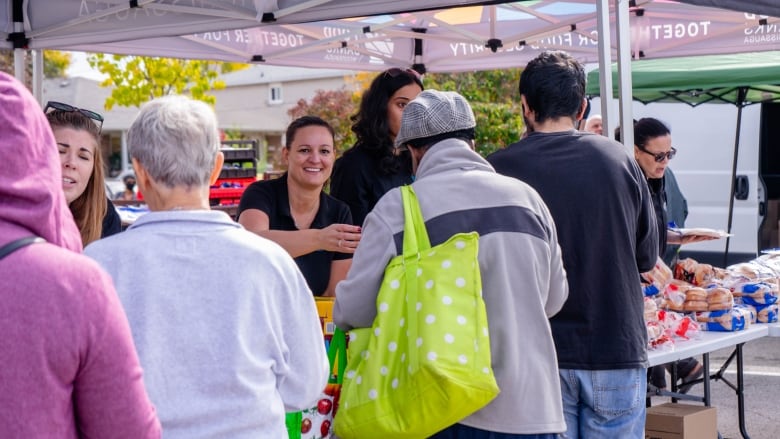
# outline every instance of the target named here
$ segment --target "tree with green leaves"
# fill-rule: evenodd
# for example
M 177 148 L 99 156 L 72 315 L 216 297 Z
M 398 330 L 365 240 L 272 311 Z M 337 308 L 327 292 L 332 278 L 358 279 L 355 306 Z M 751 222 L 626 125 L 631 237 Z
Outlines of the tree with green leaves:
M 476 147 L 478 152 L 485 156 L 520 139 L 523 131 L 523 124 L 517 88 L 520 72 L 519 68 L 499 70 L 456 73 L 444 73 L 426 74 L 423 81 L 425 88 L 458 92 L 468 99 L 474 111 L 477 123 L 476 132 Z M 336 132 L 336 145 L 339 152 L 348 149 L 355 141 L 354 134 L 351 130 L 352 121 L 348 118 L 357 112 L 362 91 L 352 92 L 347 90 L 333 91 L 320 90 L 310 101 L 300 100 L 288 113 L 293 119 L 305 115 L 317 115 L 330 123 Z M 362 88 L 368 87 L 376 74 L 359 74 L 352 82 Z
M 208 93 L 212 90 L 225 88 L 225 83 L 219 79 L 219 73 L 225 73 L 249 67 L 245 64 L 216 62 L 212 61 L 101 54 L 89 54 L 88 61 L 91 66 L 108 77 L 99 85 L 113 88 L 105 103 L 105 109 L 111 109 L 114 105 L 140 107 L 144 102 L 173 93 L 180 94 L 188 94 L 193 98 L 214 105 L 215 97 Z
M 456 91 L 468 99 L 475 114 L 476 122 L 476 149 L 481 155 L 485 156 L 520 139 L 523 131 L 523 123 L 518 91 L 518 83 L 521 69 L 505 69 L 500 70 L 454 73 L 442 73 L 426 74 L 423 81 L 426 89 L 434 89 L 448 91 Z

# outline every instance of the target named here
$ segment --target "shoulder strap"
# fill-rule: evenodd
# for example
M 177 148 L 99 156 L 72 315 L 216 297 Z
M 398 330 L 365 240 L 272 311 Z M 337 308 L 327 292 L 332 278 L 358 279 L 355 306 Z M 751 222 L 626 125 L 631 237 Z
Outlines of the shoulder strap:
M 431 247 L 425 224 L 416 195 L 411 185 L 401 186 L 402 201 L 405 219 L 404 226 L 403 255 L 416 254 L 421 251 L 429 249 Z
M 1 259 L 13 252 L 23 247 L 33 243 L 41 243 L 46 241 L 44 239 L 36 236 L 29 236 L 27 237 L 21 238 L 11 242 L 0 248 L 0 259 Z

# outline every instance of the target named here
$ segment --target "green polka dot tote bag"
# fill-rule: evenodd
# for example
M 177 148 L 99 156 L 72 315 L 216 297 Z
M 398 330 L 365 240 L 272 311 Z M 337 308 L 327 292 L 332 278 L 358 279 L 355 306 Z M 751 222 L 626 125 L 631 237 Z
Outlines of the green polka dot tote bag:
M 340 407 L 334 421 L 335 433 L 340 439 L 425 438 L 461 420 L 488 404 L 499 392 L 492 370 L 486 310 L 481 294 L 481 280 L 477 258 L 479 237 L 476 232 L 456 234 L 442 244 L 431 247 L 416 197 L 411 186 L 403 186 L 402 191 L 405 220 L 403 254 L 392 259 L 386 269 L 377 299 L 377 315 L 371 328 L 352 329 L 349 334 L 348 360 L 342 387 Z

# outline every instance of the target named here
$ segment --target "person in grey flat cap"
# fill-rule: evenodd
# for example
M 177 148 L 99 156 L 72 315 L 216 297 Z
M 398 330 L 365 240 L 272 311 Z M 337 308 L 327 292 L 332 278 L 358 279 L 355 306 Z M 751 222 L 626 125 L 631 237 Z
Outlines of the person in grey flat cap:
M 489 163 L 473 150 L 475 118 L 468 102 L 458 93 L 425 90 L 406 106 L 395 146 L 410 149 L 415 180 L 412 185 L 419 201 L 432 246 L 438 245 L 460 232 L 479 232 L 479 258 L 484 297 L 488 316 L 493 368 L 501 393 L 482 409 L 433 436 L 437 439 L 466 437 L 535 438 L 553 438 L 565 428 L 555 351 L 548 319 L 560 310 L 569 293 L 555 226 L 546 206 L 535 191 L 518 180 L 497 174 Z M 400 189 L 396 187 L 383 196 L 365 219 L 361 241 L 346 279 L 337 286 L 334 313 L 335 324 L 344 329 L 370 327 L 376 315 L 376 301 L 386 264 L 401 251 L 404 217 Z

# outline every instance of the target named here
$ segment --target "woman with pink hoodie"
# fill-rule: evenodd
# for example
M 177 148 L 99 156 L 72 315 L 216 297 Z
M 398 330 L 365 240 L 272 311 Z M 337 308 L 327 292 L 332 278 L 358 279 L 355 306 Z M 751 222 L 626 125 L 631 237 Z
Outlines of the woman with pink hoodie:
M 0 438 L 159 438 L 161 434 L 158 418 L 144 388 L 141 369 L 127 320 L 109 276 L 93 261 L 82 255 L 81 238 L 63 193 L 61 166 L 51 129 L 41 109 L 22 84 L 0 71 L 0 256 L 0 288 L 3 297 L 0 310 Z M 33 236 L 41 239 L 19 241 Z

